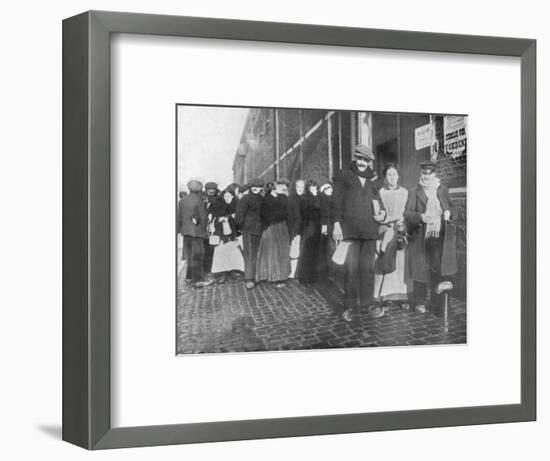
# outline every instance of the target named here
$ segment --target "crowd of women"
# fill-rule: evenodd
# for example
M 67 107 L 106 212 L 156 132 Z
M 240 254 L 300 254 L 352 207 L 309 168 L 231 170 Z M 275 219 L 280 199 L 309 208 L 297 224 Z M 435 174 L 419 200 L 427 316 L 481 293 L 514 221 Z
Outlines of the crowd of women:
M 333 220 L 331 215 L 333 186 L 330 182 L 320 186 L 314 181 L 297 180 L 292 185 L 285 179 L 266 183 L 261 179 L 255 178 L 245 185 L 231 184 L 221 191 L 213 181 L 203 185 L 198 181 L 190 181 L 188 185 L 189 193 L 181 192 L 178 207 L 178 232 L 183 235 L 184 241 L 182 256 L 188 262 L 186 278 L 193 287 L 200 288 L 213 283 L 223 284 L 229 276 L 240 277 L 244 273 L 246 288 L 251 289 L 259 282 L 268 281 L 280 288 L 290 278 L 294 278 L 307 285 L 327 276 L 335 269 L 330 260 L 336 244 L 332 237 Z
M 296 278 L 301 284 L 309 285 L 333 275 L 339 262 L 344 266 L 345 303 L 344 319 L 350 321 L 360 309 L 367 307 L 373 317 L 384 315 L 383 305 L 373 302 L 384 299 L 408 307 L 407 280 L 414 283 L 414 295 L 417 312 L 425 312 L 427 298 L 443 273 L 452 273 L 453 269 L 446 268 L 445 247 L 451 235 L 448 224 L 454 211 L 448 192 L 435 175 L 436 165 L 431 162 L 422 163 L 419 185 L 409 190 L 400 186 L 397 165 L 389 164 L 382 171 L 382 178 L 378 178 L 373 167 L 374 155 L 366 146 L 360 145 L 354 149 L 354 160 L 349 168 L 339 173 L 334 184 L 329 182 L 319 185 L 316 181 L 299 179 L 292 184 L 286 179 L 265 183 L 261 178 L 255 178 L 245 185 L 231 184 L 222 190 L 213 182 L 202 184 L 194 179 L 188 183 L 189 193 L 181 193 L 178 208 L 178 232 L 183 235 L 183 259 L 187 260 L 186 282 L 195 288 L 226 281 L 228 277 L 244 277 L 246 289 L 253 289 L 258 282 L 269 282 L 281 288 L 289 278 Z

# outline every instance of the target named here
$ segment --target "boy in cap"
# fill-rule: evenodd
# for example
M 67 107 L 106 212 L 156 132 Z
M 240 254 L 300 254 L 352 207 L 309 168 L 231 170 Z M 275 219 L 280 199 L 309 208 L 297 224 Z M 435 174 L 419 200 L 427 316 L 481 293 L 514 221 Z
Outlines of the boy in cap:
M 237 206 L 235 221 L 241 230 L 243 239 L 243 250 L 245 270 L 245 285 L 247 289 L 251 289 L 255 287 L 256 261 L 262 230 L 261 214 L 262 192 L 264 185 L 264 181 L 259 178 L 253 178 L 249 184 L 249 192 L 245 195 L 243 195 Z
M 385 213 L 379 194 L 379 189 L 373 167 L 374 155 L 368 146 L 360 144 L 354 148 L 353 161 L 349 168 L 341 170 L 335 180 L 333 207 L 334 213 L 334 224 L 333 237 L 337 243 L 343 241 L 350 242 L 344 263 L 345 277 L 345 294 L 343 320 L 351 322 L 360 309 L 368 308 L 371 317 L 380 317 L 385 313 L 379 306 L 373 306 L 374 272 L 374 266 L 376 243 L 378 236 L 378 223 L 384 219 Z
M 409 191 L 405 212 L 405 218 L 408 230 L 411 236 L 408 251 L 410 275 L 414 282 L 414 296 L 415 310 L 420 313 L 424 313 L 430 305 L 435 285 L 441 281 L 442 276 L 453 275 L 457 270 L 456 257 L 456 243 L 453 232 L 455 228 L 448 224 L 455 217 L 456 211 L 448 190 L 436 176 L 437 164 L 429 160 L 420 164 L 421 171 L 419 183 Z

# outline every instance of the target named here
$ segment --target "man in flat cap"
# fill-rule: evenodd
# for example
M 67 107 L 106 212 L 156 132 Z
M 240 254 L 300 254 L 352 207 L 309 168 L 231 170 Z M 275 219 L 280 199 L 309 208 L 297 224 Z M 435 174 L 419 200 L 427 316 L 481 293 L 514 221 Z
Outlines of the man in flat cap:
M 243 198 L 243 196 L 247 195 L 249 192 L 250 188 L 250 184 L 248 183 L 247 183 L 239 186 L 239 200 Z
M 264 181 L 259 178 L 253 178 L 249 184 L 249 192 L 242 196 L 241 200 L 238 202 L 235 220 L 241 230 L 243 239 L 243 250 L 245 269 L 245 285 L 247 289 L 251 289 L 255 287 L 256 261 L 262 231 L 261 214 L 260 214 L 262 199 L 261 193 L 264 186 Z
M 408 249 L 409 273 L 414 282 L 413 301 L 417 312 L 422 313 L 426 312 L 433 300 L 434 288 L 441 280 L 442 276 L 454 275 L 457 271 L 455 226 L 450 222 L 455 218 L 456 210 L 447 189 L 436 175 L 437 164 L 431 161 L 427 161 L 420 164 L 421 171 L 419 183 L 409 191 L 405 212 L 405 219 L 410 236 Z
M 374 155 L 368 146 L 360 144 L 355 147 L 352 162 L 349 168 L 341 170 L 335 180 L 333 206 L 334 225 L 333 238 L 338 244 L 343 241 L 349 243 L 344 264 L 345 274 L 345 288 L 343 320 L 350 322 L 358 314 L 360 309 L 367 309 L 372 317 L 380 317 L 385 312 L 380 307 L 373 305 L 374 277 L 374 266 L 376 243 L 378 236 L 378 223 L 384 219 L 385 213 L 382 202 L 380 198 L 377 178 L 373 168 Z
M 191 180 L 188 184 L 189 194 L 183 197 L 181 201 L 181 232 L 184 238 L 183 240 L 186 254 L 188 259 L 186 278 L 194 288 L 200 288 L 206 285 L 204 274 L 203 260 L 204 258 L 204 242 L 207 236 L 206 228 L 207 224 L 207 215 L 204 202 L 200 196 L 202 185 L 199 181 Z
M 177 233 L 183 236 L 183 199 L 187 196 L 187 192 L 183 191 L 179 191 L 179 198 L 177 208 L 177 212 L 176 223 Z M 187 258 L 185 250 L 185 246 L 183 245 L 181 258 L 184 262 Z

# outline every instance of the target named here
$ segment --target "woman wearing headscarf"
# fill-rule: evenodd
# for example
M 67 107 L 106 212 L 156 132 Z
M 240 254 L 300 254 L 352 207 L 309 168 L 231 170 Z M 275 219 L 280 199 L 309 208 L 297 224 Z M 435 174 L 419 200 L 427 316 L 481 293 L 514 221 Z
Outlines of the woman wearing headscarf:
M 383 180 L 383 185 L 379 192 L 380 197 L 386 211 L 386 217 L 379 225 L 380 238 L 377 243 L 376 249 L 374 298 L 380 302 L 399 302 L 403 308 L 408 309 L 407 296 L 407 285 L 405 281 L 405 261 L 406 231 L 404 223 L 404 214 L 408 196 L 408 191 L 399 185 L 399 174 L 395 164 L 389 163 L 382 172 Z
M 244 272 L 244 262 L 242 253 L 237 242 L 237 227 L 235 221 L 235 216 L 237 205 L 237 200 L 233 193 L 230 189 L 225 189 L 222 194 L 222 199 L 217 202 L 209 210 L 212 215 L 212 222 L 217 243 L 214 247 L 212 266 L 212 273 L 216 275 L 217 281 L 220 285 L 225 282 L 228 274 L 232 271 Z
M 301 202 L 301 252 L 298 267 L 298 278 L 301 283 L 308 285 L 317 281 L 319 266 L 320 247 L 321 237 L 321 206 L 317 183 L 310 179 L 306 184 L 305 198 Z
M 455 274 L 457 270 L 456 249 L 456 230 L 451 221 L 455 219 L 456 211 L 448 190 L 436 175 L 437 164 L 429 161 L 421 163 L 420 183 L 409 192 L 405 213 L 406 224 L 411 235 L 408 256 L 410 275 L 414 282 L 414 294 L 415 310 L 421 314 L 431 307 L 434 290 L 443 277 Z
M 305 198 L 305 186 L 306 182 L 302 179 L 299 179 L 294 182 L 289 195 L 289 220 L 288 224 L 291 243 L 291 272 L 290 277 L 293 278 L 298 276 L 297 269 L 299 261 L 301 244 L 301 239 L 300 235 L 301 231 L 301 203 Z
M 333 185 L 331 182 L 327 182 L 320 187 L 321 219 L 321 244 L 320 242 L 321 250 L 320 273 L 323 277 L 332 276 L 335 274 L 335 266 L 332 260 L 333 255 L 336 249 L 336 243 L 332 237 L 334 226 L 333 201 Z
M 259 246 L 256 267 L 256 282 L 265 281 L 274 282 L 276 287 L 282 287 L 290 275 L 290 240 L 288 226 L 289 213 L 288 200 L 288 189 L 289 181 L 282 179 L 277 181 L 274 188 L 263 198 L 260 211 L 263 231 Z

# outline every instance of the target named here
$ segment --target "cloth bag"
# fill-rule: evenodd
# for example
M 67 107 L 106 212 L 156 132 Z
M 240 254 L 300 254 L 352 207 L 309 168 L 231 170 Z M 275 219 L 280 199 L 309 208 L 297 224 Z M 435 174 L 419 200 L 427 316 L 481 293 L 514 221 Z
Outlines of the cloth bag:
M 339 243 L 332 257 L 332 261 L 336 264 L 339 265 L 343 265 L 345 262 L 348 250 L 351 243 L 352 242 L 346 242 L 344 241 Z
M 230 235 L 232 234 L 232 230 L 230 225 L 228 221 L 226 220 L 225 219 L 222 223 L 223 231 L 223 235 L 225 236 Z

